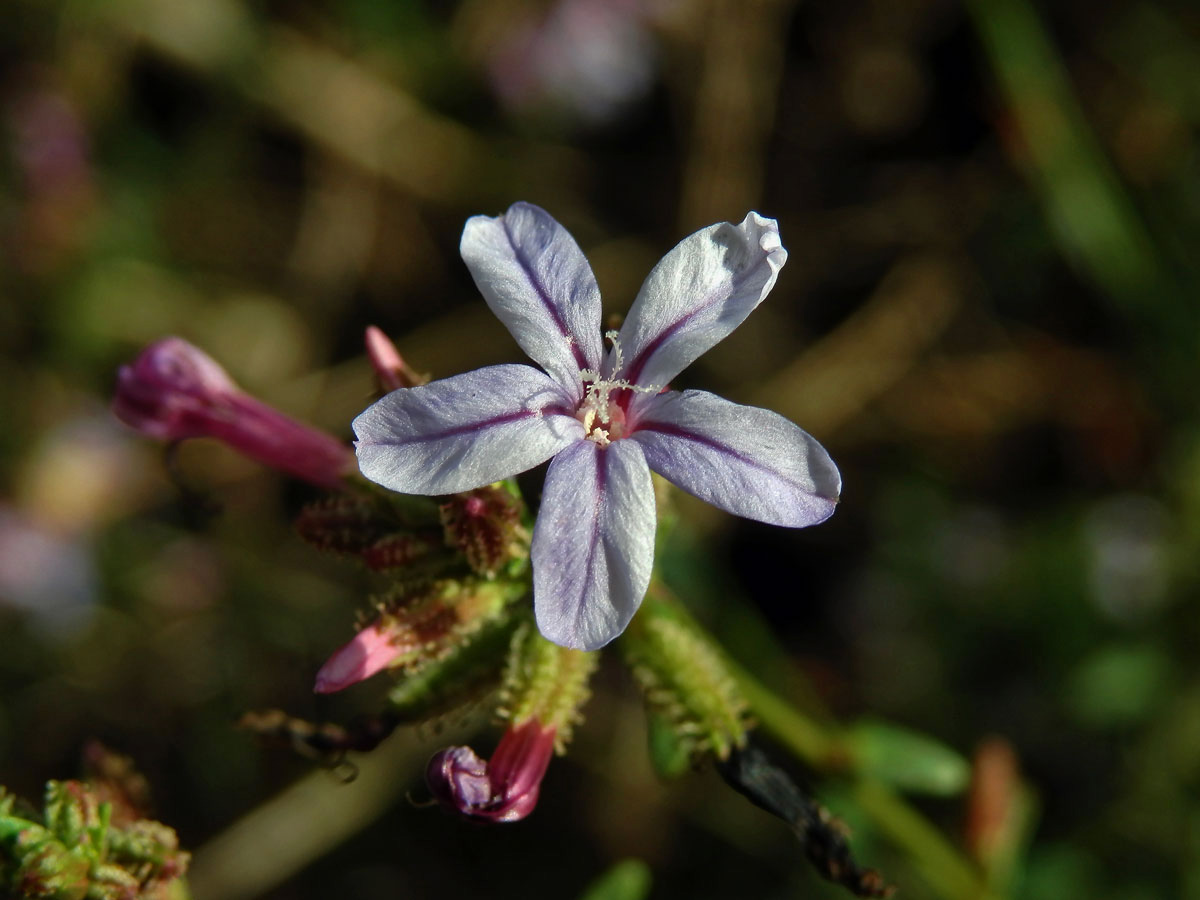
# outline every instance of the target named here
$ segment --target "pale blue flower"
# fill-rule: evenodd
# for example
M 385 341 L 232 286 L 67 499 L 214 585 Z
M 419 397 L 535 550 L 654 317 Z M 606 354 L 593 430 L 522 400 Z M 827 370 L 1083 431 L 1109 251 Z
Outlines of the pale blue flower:
M 826 452 L 812 437 L 774 412 L 736 404 L 704 391 L 665 391 L 666 385 L 694 360 L 733 331 L 770 291 L 786 258 L 775 222 L 751 212 L 740 225 L 717 223 L 684 239 L 655 266 L 643 285 L 619 333 L 609 332 L 610 349 L 603 350 L 600 293 L 589 265 L 572 236 L 543 209 L 520 202 L 498 217 L 473 216 L 464 229 L 460 251 L 487 303 L 542 371 L 523 365 L 495 365 L 421 386 L 393 391 L 360 415 L 354 423 L 359 466 L 366 477 L 400 493 L 439 495 L 470 490 L 517 474 L 550 459 L 531 549 L 536 620 L 543 636 L 564 646 L 588 650 L 603 646 L 624 631 L 648 589 L 653 561 L 656 515 L 651 469 L 688 492 L 729 512 L 767 523 L 799 528 L 831 516 L 840 491 L 840 475 Z

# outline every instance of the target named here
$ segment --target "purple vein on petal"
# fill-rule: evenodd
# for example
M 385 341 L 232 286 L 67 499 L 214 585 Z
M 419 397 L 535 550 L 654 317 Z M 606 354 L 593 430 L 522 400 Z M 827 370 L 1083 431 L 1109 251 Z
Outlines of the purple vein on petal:
M 815 494 L 815 490 L 811 487 L 793 479 L 768 466 L 733 449 L 724 444 L 676 425 L 651 421 L 647 422 L 643 421 L 638 424 L 636 433 L 645 432 L 655 432 L 668 436 L 690 441 L 706 446 L 757 470 L 761 471 L 806 493 Z
M 407 444 L 431 442 L 483 430 L 494 426 L 507 424 L 525 419 L 542 417 L 545 411 L 536 409 L 502 414 L 491 418 L 458 426 L 436 432 L 424 433 L 409 438 L 375 440 L 371 442 L 381 446 L 402 446 Z
M 595 483 L 595 495 L 597 499 L 593 511 L 588 554 L 585 566 L 586 577 L 584 588 L 594 583 L 594 573 L 597 551 L 601 541 L 601 518 L 603 514 L 605 505 L 605 497 L 604 493 L 607 481 L 605 467 L 605 450 L 600 450 L 596 452 Z M 577 631 L 587 604 L 582 603 L 577 608 L 574 617 Z
M 505 235 L 512 249 L 514 258 L 554 324 L 567 342 L 578 366 L 582 370 L 590 367 L 579 344 L 566 326 L 559 311 L 552 301 L 540 280 L 535 277 L 533 265 L 521 249 L 513 234 L 507 217 L 501 217 Z
M 646 364 L 664 343 L 701 312 L 718 302 L 714 299 L 710 299 L 700 306 L 694 308 L 686 314 L 673 322 L 647 343 L 630 363 L 626 367 L 625 372 L 621 377 L 633 384 L 639 384 L 640 375 Z
M 708 298 L 693 307 L 685 314 L 666 326 L 643 346 L 633 359 L 625 367 L 624 379 L 634 384 L 638 384 L 641 373 L 651 358 L 668 340 L 681 331 L 694 319 L 702 313 L 737 294 L 743 281 L 755 274 L 756 267 L 751 265 L 744 268 L 731 280 L 730 286 L 718 288 L 711 293 Z

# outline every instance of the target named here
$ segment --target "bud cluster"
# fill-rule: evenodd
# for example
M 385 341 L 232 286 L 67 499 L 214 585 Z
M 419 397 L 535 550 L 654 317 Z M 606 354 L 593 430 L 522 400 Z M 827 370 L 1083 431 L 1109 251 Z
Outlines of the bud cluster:
M 408 518 L 387 498 L 369 494 L 347 493 L 323 498 L 307 505 L 295 520 L 296 529 L 302 539 L 321 550 L 359 558 L 372 571 L 400 569 L 447 556 L 447 548 L 436 519 L 436 508 L 429 502 L 429 521 L 423 521 L 409 513 Z
M 521 520 L 522 506 L 514 487 L 493 485 L 455 495 L 439 507 L 447 544 L 457 548 L 464 556 L 474 572 L 492 578 L 507 564 L 521 565 L 529 556 L 530 533 Z

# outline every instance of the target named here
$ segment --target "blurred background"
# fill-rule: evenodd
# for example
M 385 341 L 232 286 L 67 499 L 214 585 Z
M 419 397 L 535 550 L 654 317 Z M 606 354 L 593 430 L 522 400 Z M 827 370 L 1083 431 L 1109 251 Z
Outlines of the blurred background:
M 46 778 L 74 775 L 83 741 L 93 736 L 136 758 L 155 788 L 158 815 L 194 850 L 197 898 L 574 897 L 618 859 L 639 856 L 653 871 L 652 897 L 845 897 L 810 872 L 789 830 L 736 797 L 709 771 L 664 785 L 651 774 L 639 698 L 627 674 L 609 659 L 569 757 L 553 763 L 535 816 L 516 827 L 475 828 L 418 805 L 426 755 L 465 733 L 458 721 L 405 734 L 351 786 L 232 727 L 243 710 L 276 706 L 312 719 L 341 721 L 378 707 L 388 686 L 373 681 L 331 698 L 310 693 L 319 662 L 346 639 L 371 586 L 362 574 L 303 546 L 289 519 L 313 493 L 206 440 L 173 455 L 119 426 L 106 409 L 117 367 L 155 337 L 176 333 L 209 350 L 248 391 L 342 437 L 373 393 L 360 339 L 367 323 L 382 326 L 414 368 L 440 376 L 523 357 L 476 293 L 456 250 L 464 219 L 525 199 L 544 206 L 574 233 L 596 269 L 608 313 L 623 314 L 653 262 L 688 232 L 756 210 L 778 219 L 790 258 L 772 295 L 743 326 L 678 380 L 784 413 L 822 441 L 843 469 L 844 502 L 829 523 L 799 532 L 754 525 L 680 497 L 683 526 L 659 558 L 679 593 L 737 657 L 799 707 L 819 703 L 847 722 L 872 715 L 930 735 L 969 758 L 989 736 L 1001 736 L 1029 785 L 1037 811 L 1012 850 L 1013 898 L 1200 896 L 1200 688 L 1197 547 L 1200 543 L 1200 12 L 1193 2 L 955 0 L 311 0 L 9 0 L 0 18 L 0 784 L 34 797 Z M 914 898 L 931 895 L 903 854 L 877 836 L 835 779 L 816 779 L 823 800 L 853 827 L 856 853 Z M 958 847 L 970 842 L 967 800 L 961 794 L 915 801 Z M 295 782 L 286 829 L 230 825 Z

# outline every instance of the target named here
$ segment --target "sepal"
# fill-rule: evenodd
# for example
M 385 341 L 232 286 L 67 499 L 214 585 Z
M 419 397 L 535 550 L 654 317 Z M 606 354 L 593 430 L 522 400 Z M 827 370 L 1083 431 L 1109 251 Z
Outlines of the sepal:
M 651 588 L 641 611 L 621 638 L 621 648 L 642 693 L 650 715 L 657 723 L 655 735 L 659 750 L 651 756 L 668 764 L 659 768 L 664 775 L 679 771 L 678 756 L 686 756 L 696 765 L 709 755 L 725 761 L 732 750 L 746 743 L 748 705 L 718 649 L 687 618 Z M 672 746 L 660 730 L 667 729 L 674 735 L 676 746 Z

